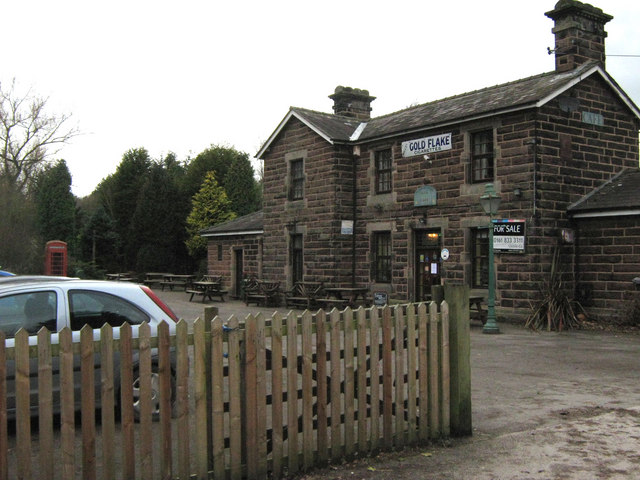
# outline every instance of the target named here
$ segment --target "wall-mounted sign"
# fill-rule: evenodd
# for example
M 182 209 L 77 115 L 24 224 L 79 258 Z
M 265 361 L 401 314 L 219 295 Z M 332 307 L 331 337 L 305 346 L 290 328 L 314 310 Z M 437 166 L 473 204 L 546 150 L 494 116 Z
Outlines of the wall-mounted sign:
M 386 292 L 380 291 L 375 291 L 377 292 L 373 292 L 373 295 L 374 305 L 379 306 L 383 306 L 387 304 L 388 302 L 388 295 Z
M 408 157 L 427 154 L 428 153 L 450 150 L 452 148 L 451 139 L 451 132 L 439 135 L 426 137 L 403 142 L 401 145 L 403 157 Z
M 450 255 L 450 253 L 448 249 L 447 248 L 443 248 L 441 251 L 441 259 L 445 261 L 449 259 Z
M 525 248 L 525 220 L 513 219 L 496 219 L 491 221 L 493 222 L 493 246 L 494 250 L 503 250 L 513 252 L 524 252 Z
M 603 115 L 595 113 L 582 111 L 581 113 L 582 117 L 582 122 L 593 125 L 600 126 L 604 126 L 604 120 Z
M 567 228 L 563 228 L 561 231 L 561 238 L 564 244 L 573 244 L 575 240 L 575 234 L 573 229 Z
M 341 234 L 346 235 L 352 235 L 353 233 L 353 221 L 351 220 L 342 220 L 341 225 Z
M 414 194 L 414 206 L 433 206 L 437 204 L 437 193 L 434 187 L 428 186 L 422 186 L 417 189 Z

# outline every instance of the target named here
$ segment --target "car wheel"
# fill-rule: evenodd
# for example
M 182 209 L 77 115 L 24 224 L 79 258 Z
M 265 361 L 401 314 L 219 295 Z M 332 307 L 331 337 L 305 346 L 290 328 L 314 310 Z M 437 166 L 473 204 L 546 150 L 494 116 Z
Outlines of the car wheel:
M 160 416 L 160 376 L 157 370 L 157 365 L 152 365 L 151 382 L 151 410 L 153 422 L 159 420 Z M 134 419 L 139 422 L 141 415 L 141 381 L 138 368 L 136 367 L 134 371 L 134 378 L 132 387 L 133 399 L 133 405 Z M 173 411 L 175 401 L 175 376 L 173 371 L 171 374 L 171 389 L 170 393 L 171 397 L 171 405 Z

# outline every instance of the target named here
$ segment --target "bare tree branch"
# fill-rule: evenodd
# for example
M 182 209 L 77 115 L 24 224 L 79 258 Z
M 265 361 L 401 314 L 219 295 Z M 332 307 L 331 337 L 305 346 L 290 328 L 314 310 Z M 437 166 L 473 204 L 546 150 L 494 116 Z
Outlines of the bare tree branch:
M 16 185 L 20 190 L 24 190 L 34 176 L 50 158 L 57 154 L 62 146 L 74 137 L 80 134 L 79 130 L 75 128 L 66 128 L 71 115 L 55 115 L 46 113 L 47 98 L 41 98 L 32 94 L 30 90 L 22 96 L 16 92 L 16 83 L 14 79 L 6 91 L 0 83 L 0 176 Z

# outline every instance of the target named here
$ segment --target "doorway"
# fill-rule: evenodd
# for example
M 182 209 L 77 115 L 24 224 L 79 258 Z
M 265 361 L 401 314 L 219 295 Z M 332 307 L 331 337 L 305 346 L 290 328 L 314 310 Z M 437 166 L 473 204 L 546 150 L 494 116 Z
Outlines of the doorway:
M 243 249 L 235 249 L 234 252 L 235 278 L 234 279 L 234 291 L 236 296 L 240 297 L 242 293 L 243 283 L 244 277 L 243 254 Z
M 440 230 L 416 230 L 414 235 L 415 255 L 415 301 L 427 301 L 431 300 L 431 286 L 441 284 L 441 272 L 442 264 L 440 256 L 442 247 Z

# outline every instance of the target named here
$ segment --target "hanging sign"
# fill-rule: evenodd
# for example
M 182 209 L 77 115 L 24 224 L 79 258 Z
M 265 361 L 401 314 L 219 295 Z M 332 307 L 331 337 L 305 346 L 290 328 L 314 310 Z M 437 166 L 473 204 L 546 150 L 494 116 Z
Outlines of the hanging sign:
M 501 250 L 515 252 L 524 252 L 525 248 L 525 220 L 515 219 L 496 219 L 491 221 L 493 222 L 493 246 L 494 250 Z
M 428 153 L 450 150 L 452 148 L 451 139 L 451 132 L 443 134 L 402 142 L 401 147 L 403 157 L 408 157 L 427 154 Z

